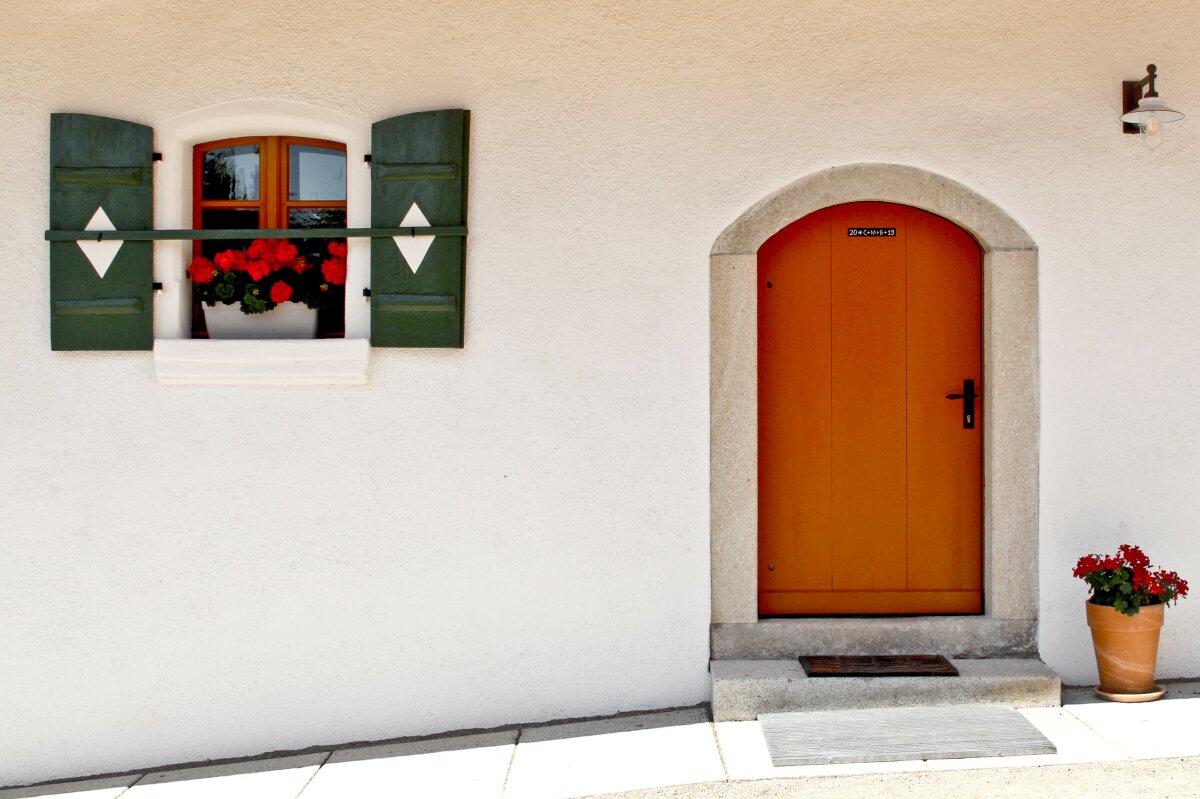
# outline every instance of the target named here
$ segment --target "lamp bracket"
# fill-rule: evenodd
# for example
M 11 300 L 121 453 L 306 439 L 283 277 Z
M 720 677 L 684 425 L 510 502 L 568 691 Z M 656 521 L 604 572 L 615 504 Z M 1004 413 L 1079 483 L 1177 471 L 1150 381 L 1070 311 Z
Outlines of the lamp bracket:
M 1122 114 L 1135 110 L 1143 97 L 1158 97 L 1155 87 L 1155 81 L 1157 77 L 1157 66 L 1150 63 L 1147 67 L 1147 76 L 1138 81 L 1122 81 Z M 1138 124 L 1122 123 L 1124 134 L 1139 134 Z M 1147 91 L 1143 94 L 1142 89 L 1145 85 Z

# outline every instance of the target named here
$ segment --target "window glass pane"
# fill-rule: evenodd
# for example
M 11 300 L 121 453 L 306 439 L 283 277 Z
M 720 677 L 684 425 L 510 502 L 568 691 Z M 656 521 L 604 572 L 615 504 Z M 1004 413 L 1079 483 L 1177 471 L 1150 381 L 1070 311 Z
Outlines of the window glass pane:
M 346 156 L 343 151 L 307 145 L 289 145 L 289 200 L 330 200 L 341 201 L 346 199 Z
M 259 211 L 255 209 L 202 209 L 201 214 L 201 228 L 206 229 L 215 229 L 238 230 L 259 228 Z M 250 240 L 202 240 L 200 243 L 203 256 L 210 259 L 218 252 L 230 249 L 244 249 L 250 245 Z
M 259 200 L 259 145 L 241 145 L 205 151 L 202 168 L 202 200 Z
M 346 209 L 323 209 L 303 208 L 301 209 L 289 209 L 288 228 L 334 228 L 346 226 Z
M 338 228 L 346 226 L 346 209 L 317 209 L 305 208 L 303 209 L 289 209 L 288 228 Z M 320 266 L 326 256 L 329 242 L 334 241 L 345 243 L 345 239 L 297 239 L 289 240 L 298 248 L 299 252 L 309 263 Z

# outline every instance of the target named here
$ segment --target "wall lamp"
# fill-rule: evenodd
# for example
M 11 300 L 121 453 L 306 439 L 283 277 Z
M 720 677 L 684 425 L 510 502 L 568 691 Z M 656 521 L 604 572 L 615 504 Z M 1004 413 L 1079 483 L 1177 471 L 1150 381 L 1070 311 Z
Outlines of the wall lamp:
M 1124 133 L 1141 135 L 1143 141 L 1152 149 L 1157 147 L 1163 140 L 1163 124 L 1180 120 L 1184 117 L 1183 113 L 1167 108 L 1159 97 L 1155 87 L 1157 72 L 1156 65 L 1151 64 L 1147 66 L 1147 76 L 1138 81 L 1122 81 L 1123 107 L 1123 114 L 1120 118 Z

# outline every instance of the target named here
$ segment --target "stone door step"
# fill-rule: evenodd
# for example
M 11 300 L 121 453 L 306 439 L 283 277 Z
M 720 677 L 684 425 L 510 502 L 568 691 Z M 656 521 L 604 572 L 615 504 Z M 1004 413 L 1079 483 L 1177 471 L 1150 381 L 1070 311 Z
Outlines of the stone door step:
M 762 660 L 710 660 L 712 684 L 712 708 L 715 721 L 755 720 L 762 713 L 836 710 L 858 708 L 902 707 L 986 703 L 1000 703 L 1016 707 L 1048 707 L 1061 705 L 1061 682 L 1059 676 L 1038 659 L 955 659 L 950 662 L 960 671 L 958 677 L 859 677 L 809 678 L 796 658 Z

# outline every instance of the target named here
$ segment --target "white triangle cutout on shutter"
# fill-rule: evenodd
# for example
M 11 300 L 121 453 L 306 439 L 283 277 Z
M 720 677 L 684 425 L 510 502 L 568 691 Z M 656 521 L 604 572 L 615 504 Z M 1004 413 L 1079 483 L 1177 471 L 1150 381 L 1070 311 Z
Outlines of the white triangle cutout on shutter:
M 436 236 L 398 236 L 392 237 L 414 275 L 419 268 L 427 252 Z M 427 227 L 431 225 L 416 203 L 414 202 L 398 226 L 403 227 Z
M 102 280 L 124 242 L 120 240 L 98 241 L 85 241 L 81 240 L 76 242 Z M 102 207 L 99 206 L 84 229 L 88 231 L 115 231 L 115 227 Z

